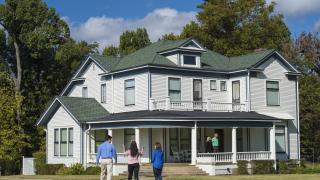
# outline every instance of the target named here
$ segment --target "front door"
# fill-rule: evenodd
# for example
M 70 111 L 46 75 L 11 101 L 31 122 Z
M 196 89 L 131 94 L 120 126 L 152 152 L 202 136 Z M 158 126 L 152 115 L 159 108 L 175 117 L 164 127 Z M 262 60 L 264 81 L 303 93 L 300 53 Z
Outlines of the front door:
M 233 110 L 235 111 L 239 111 L 240 109 L 239 110 L 240 106 L 239 107 L 240 103 L 240 81 L 232 81 L 232 98 Z
M 196 110 L 202 110 L 202 80 L 200 79 L 194 79 L 193 82 L 193 99 L 194 103 L 193 104 L 193 108 Z

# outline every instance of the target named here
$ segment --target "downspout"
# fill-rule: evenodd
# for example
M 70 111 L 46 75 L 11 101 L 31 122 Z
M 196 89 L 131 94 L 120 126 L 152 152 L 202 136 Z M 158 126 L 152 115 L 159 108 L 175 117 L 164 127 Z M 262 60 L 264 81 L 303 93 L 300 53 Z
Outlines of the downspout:
M 112 73 L 111 77 L 112 85 L 112 113 L 114 113 L 114 76 Z
M 299 86 L 298 79 L 296 79 L 296 110 L 297 126 L 297 141 L 298 157 L 299 162 L 300 160 L 300 126 L 299 111 Z
M 85 131 L 85 152 L 84 150 L 85 154 L 85 159 L 84 157 L 85 161 L 85 165 L 84 165 L 86 169 L 87 165 L 87 161 L 88 157 L 87 146 L 88 142 L 87 144 L 88 137 L 87 139 L 88 132 L 91 130 L 91 124 L 89 124 L 89 128 L 86 130 Z

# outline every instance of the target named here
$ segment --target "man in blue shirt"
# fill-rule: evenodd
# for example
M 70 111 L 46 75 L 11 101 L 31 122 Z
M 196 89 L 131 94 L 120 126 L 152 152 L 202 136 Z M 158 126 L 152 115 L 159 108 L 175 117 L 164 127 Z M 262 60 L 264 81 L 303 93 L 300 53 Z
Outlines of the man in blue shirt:
M 101 173 L 100 180 L 106 180 L 104 179 L 111 180 L 112 178 L 113 162 L 113 158 L 116 164 L 117 160 L 117 156 L 115 147 L 111 143 L 112 137 L 108 135 L 106 137 L 106 141 L 99 146 L 98 151 L 96 157 L 96 162 L 98 166 L 99 162 L 99 161 L 101 157 Z

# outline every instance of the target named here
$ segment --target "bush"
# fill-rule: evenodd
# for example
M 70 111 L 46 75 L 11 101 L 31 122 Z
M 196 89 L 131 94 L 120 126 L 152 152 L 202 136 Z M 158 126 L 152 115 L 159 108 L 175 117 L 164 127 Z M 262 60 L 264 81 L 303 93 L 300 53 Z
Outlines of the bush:
M 42 175 L 56 175 L 60 169 L 62 169 L 66 166 L 63 164 L 46 164 L 42 166 L 37 170 L 37 174 Z
M 288 163 L 287 161 L 279 161 L 278 164 L 277 168 L 278 166 L 278 173 L 281 174 L 289 174 L 290 172 L 289 168 Z
M 77 164 L 73 164 L 69 167 L 65 167 L 60 169 L 57 173 L 59 175 L 80 175 L 85 174 L 85 171 L 83 165 L 79 163 L 75 163 Z
M 271 174 L 275 173 L 275 170 L 273 166 L 274 165 L 274 161 L 272 160 L 253 160 L 255 161 L 251 161 L 252 169 L 252 173 L 255 174 Z
M 247 175 L 248 174 L 248 170 L 247 167 L 248 161 L 240 160 L 238 161 L 237 162 L 237 167 L 238 165 L 237 173 L 241 175 Z
M 44 167 L 42 167 L 46 165 L 46 153 L 41 151 L 38 152 L 34 153 L 33 152 L 33 156 L 35 159 L 34 158 L 35 168 L 36 174 L 39 174 L 39 171 L 42 171 Z
M 98 167 L 92 166 L 94 167 L 89 167 L 85 170 L 84 174 L 87 175 L 100 175 L 101 169 L 102 168 Z

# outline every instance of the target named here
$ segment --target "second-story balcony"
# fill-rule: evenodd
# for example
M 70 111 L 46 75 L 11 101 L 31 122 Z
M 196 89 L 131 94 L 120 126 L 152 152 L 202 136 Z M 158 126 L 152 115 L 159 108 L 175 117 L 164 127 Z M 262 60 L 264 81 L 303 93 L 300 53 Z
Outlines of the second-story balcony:
M 150 109 L 153 110 L 169 110 L 190 111 L 195 111 L 193 110 L 200 111 L 226 112 L 241 111 L 249 111 L 247 105 L 247 103 L 233 103 L 215 102 L 210 100 L 204 101 L 171 101 L 169 96 L 165 98 L 161 99 L 151 99 Z

